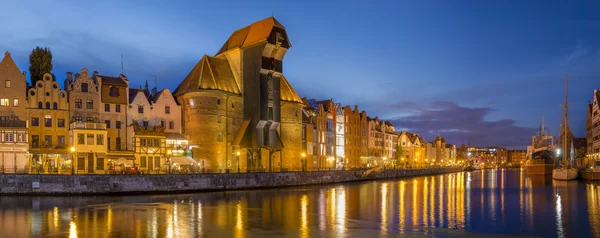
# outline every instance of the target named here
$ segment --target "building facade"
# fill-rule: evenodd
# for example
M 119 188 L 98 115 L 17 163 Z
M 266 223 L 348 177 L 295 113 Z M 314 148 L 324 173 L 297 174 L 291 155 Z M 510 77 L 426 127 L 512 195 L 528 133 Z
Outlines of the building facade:
M 254 23 L 234 32 L 215 56 L 204 56 L 173 93 L 182 106 L 183 134 L 190 138 L 190 143 L 198 146 L 193 153 L 196 160 L 201 161 L 205 166 L 220 170 L 228 171 L 235 166 L 232 162 L 237 152 L 241 152 L 240 158 L 235 160 L 245 170 L 280 170 L 301 166 L 302 142 L 302 101 L 282 73 L 282 63 L 284 55 L 291 46 L 285 29 L 275 18 L 271 17 Z
M 25 72 L 21 72 L 13 60 L 9 52 L 6 52 L 4 57 L 0 63 L 0 160 L 0 171 L 3 173 L 24 173 L 28 171 L 28 152 L 29 150 L 27 121 L 26 96 L 27 85 Z
M 64 83 L 66 92 L 68 93 L 70 118 L 70 122 L 99 122 L 100 104 L 100 90 L 96 78 L 96 72 L 93 77 L 89 77 L 88 70 L 84 68 L 80 72 L 80 74 L 76 74 L 74 79 L 71 72 L 67 72 L 67 77 Z
M 507 163 L 511 165 L 520 165 L 526 161 L 527 159 L 527 154 L 526 150 L 507 150 Z
M 58 173 L 65 172 L 69 172 L 72 165 L 70 162 L 70 153 L 68 140 L 70 117 L 66 91 L 60 89 L 59 83 L 53 79 L 51 74 L 47 73 L 43 75 L 43 79 L 34 83 L 27 93 L 28 97 L 27 109 L 28 119 L 30 123 L 29 130 L 30 152 L 31 156 L 30 167 L 34 172 L 53 172 Z
M 100 103 L 99 121 L 106 124 L 107 134 L 107 147 L 109 159 L 114 160 L 123 159 L 130 160 L 134 160 L 133 153 L 133 147 L 132 138 L 127 136 L 127 125 L 132 122 L 127 119 L 127 112 L 129 104 L 129 82 L 126 76 L 122 75 L 118 77 L 97 75 L 97 78 L 100 90 Z M 131 165 L 135 161 L 130 161 Z
M 345 156 L 347 159 L 347 167 L 353 168 L 360 167 L 361 149 L 360 130 L 361 128 L 360 113 L 357 106 L 355 105 L 353 110 L 350 106 L 344 106 L 344 116 L 345 128 L 344 132 L 345 142 Z

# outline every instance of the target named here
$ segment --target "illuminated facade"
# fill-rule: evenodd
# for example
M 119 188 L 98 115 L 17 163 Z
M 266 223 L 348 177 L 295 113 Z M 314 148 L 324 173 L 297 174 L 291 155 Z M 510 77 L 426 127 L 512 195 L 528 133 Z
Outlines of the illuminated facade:
M 508 152 L 505 148 L 495 147 L 468 147 L 468 158 L 477 164 L 498 165 L 504 162 L 507 162 L 508 158 Z
M 291 46 L 285 29 L 274 17 L 269 17 L 234 32 L 215 56 L 204 56 L 174 91 L 174 95 L 182 106 L 183 134 L 190 139 L 190 144 L 197 145 L 193 150 L 194 159 L 201 161 L 207 167 L 223 171 L 239 166 L 244 170 L 271 170 L 301 167 L 302 141 L 302 101 L 282 73 L 282 63 L 284 55 Z M 239 158 L 236 152 L 241 152 Z
M 68 142 L 70 118 L 66 91 L 60 89 L 59 84 L 53 78 L 51 74 L 46 73 L 41 80 L 37 81 L 28 91 L 28 102 L 27 107 L 28 119 L 30 123 L 29 130 L 30 152 L 31 155 L 30 166 L 32 172 L 49 172 L 53 173 L 70 172 L 71 165 L 67 162 L 70 157 L 69 143 Z
M 425 159 L 426 156 L 425 149 L 426 148 L 421 141 L 421 138 L 415 133 L 410 133 L 403 130 L 400 133 L 398 141 L 402 150 L 401 158 L 399 162 L 401 166 L 406 166 L 414 168 L 423 167 L 427 165 Z
M 361 155 L 361 115 L 358 109 L 358 106 L 355 105 L 353 110 L 350 106 L 344 106 L 344 119 L 345 125 L 344 134 L 345 140 L 344 144 L 345 156 L 347 160 L 347 167 L 360 167 L 361 163 L 360 161 Z
M 29 147 L 28 136 L 26 92 L 27 88 L 26 77 L 25 73 L 21 72 L 11 57 L 10 53 L 6 52 L 4 57 L 0 64 L 0 161 L 0 172 L 5 173 L 26 172 L 28 164 L 27 154 Z

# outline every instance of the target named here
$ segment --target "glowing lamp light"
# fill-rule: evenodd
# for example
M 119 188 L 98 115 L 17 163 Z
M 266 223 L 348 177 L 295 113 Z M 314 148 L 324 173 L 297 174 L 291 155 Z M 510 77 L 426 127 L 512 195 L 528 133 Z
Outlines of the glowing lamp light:
M 75 147 L 72 147 L 70 148 L 71 152 L 75 152 L 75 150 L 76 152 Z
M 238 150 L 236 153 L 237 156 L 240 156 L 240 152 Z

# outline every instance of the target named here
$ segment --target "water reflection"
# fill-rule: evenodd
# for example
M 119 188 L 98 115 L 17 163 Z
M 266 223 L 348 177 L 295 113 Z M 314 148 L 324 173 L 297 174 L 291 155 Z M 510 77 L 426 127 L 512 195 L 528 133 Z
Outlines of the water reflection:
M 475 236 L 490 233 L 510 235 L 600 237 L 600 185 L 577 182 L 555 182 L 544 178 L 528 177 L 520 170 L 487 170 L 391 181 L 377 181 L 329 186 L 268 190 L 176 195 L 108 197 L 0 197 L 0 228 L 4 237 L 29 237 L 33 236 L 70 237 L 310 237 L 367 237 L 371 235 L 421 234 L 439 236 L 455 236 L 457 231 L 474 232 Z

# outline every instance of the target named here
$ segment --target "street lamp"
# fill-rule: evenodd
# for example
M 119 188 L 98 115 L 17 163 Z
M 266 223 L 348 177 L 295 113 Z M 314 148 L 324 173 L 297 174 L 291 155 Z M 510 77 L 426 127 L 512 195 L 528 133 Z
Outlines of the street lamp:
M 72 152 L 71 161 L 71 168 L 72 172 L 71 170 L 72 174 L 71 172 L 72 176 L 74 173 L 74 159 L 76 150 L 75 147 L 71 147 L 71 154 Z
M 168 169 L 168 174 L 171 174 L 171 156 L 172 152 L 169 148 L 169 150 L 167 150 L 167 154 L 168 158 L 167 157 Z
M 306 154 L 304 153 L 302 153 L 302 162 L 301 160 L 302 164 L 302 171 L 305 171 L 306 169 Z
M 238 150 L 236 153 L 237 167 L 237 172 L 240 173 L 240 169 L 239 160 L 240 153 Z

